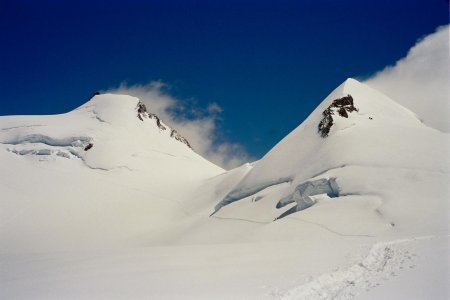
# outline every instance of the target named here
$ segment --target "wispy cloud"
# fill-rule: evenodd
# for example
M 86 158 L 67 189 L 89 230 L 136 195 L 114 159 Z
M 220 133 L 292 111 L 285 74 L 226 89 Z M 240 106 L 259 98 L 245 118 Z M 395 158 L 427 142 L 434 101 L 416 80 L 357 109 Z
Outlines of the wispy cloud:
M 218 126 L 220 115 L 223 110 L 219 104 L 213 102 L 208 104 L 205 108 L 199 106 L 176 98 L 168 92 L 170 86 L 160 81 L 156 81 L 146 84 L 128 85 L 124 83 L 107 91 L 111 93 L 125 94 L 137 97 L 144 102 L 150 111 L 158 115 L 165 123 L 174 128 L 187 139 L 197 153 L 214 163 L 226 169 L 230 169 L 240 165 L 253 159 L 241 144 L 223 140 L 223 135 Z
M 367 84 L 381 91 L 412 111 L 426 124 L 442 131 L 450 132 L 450 70 L 449 47 L 449 24 L 438 28 L 435 32 L 419 40 L 409 51 L 407 56 L 396 62 L 394 66 L 389 66 L 377 73 L 366 81 Z

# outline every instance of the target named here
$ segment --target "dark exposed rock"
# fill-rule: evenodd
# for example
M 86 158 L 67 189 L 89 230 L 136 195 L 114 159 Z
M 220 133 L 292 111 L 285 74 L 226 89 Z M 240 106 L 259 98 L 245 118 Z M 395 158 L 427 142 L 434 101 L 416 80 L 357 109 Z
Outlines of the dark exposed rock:
M 322 137 L 327 137 L 331 128 L 333 125 L 333 117 L 332 119 L 331 115 L 325 115 L 324 113 L 324 117 L 320 122 L 318 127 L 319 129 L 319 133 L 320 133 Z
M 84 149 L 84 151 L 86 151 L 90 150 L 93 146 L 92 142 L 91 144 L 90 142 Z
M 338 112 L 340 116 L 347 118 L 348 118 L 348 115 L 345 108 L 341 107 L 342 108 L 339 108 Z
M 353 99 L 351 95 L 347 95 L 347 96 L 334 100 L 331 106 L 338 107 L 352 108 L 349 110 L 349 112 L 358 110 L 354 107 L 353 100 Z
M 162 123 L 160 119 L 157 115 L 152 113 L 148 111 L 146 107 L 143 103 L 139 101 L 136 108 L 138 115 L 137 113 L 138 118 L 142 121 L 144 121 L 144 118 L 155 119 L 157 124 L 158 128 L 162 130 L 166 130 L 166 128 Z
M 157 127 L 161 130 L 167 130 L 166 126 L 164 126 L 160 118 L 155 114 L 148 111 L 146 105 L 139 101 L 136 108 L 137 113 L 137 117 L 142 121 L 144 121 L 144 119 L 154 119 L 156 122 Z M 188 141 L 177 132 L 176 130 L 172 129 L 171 132 L 170 137 L 171 137 L 187 145 L 188 147 L 192 149 L 192 148 Z
M 174 138 L 179 141 L 185 144 L 190 148 L 192 149 L 192 148 L 188 141 L 177 132 L 176 130 L 172 129 L 170 137 Z
M 137 105 L 136 109 L 138 113 L 139 114 L 143 114 L 148 112 L 146 107 L 144 103 L 143 105 L 143 103 L 139 101 Z
M 156 121 L 157 126 L 161 129 L 164 130 L 166 130 L 166 127 L 162 125 L 162 124 L 159 118 L 157 118 Z
M 157 115 L 152 113 L 148 113 L 148 117 L 151 119 L 155 119 L 156 121 L 156 123 L 159 129 L 164 130 L 166 130 L 166 128 L 162 123 L 160 119 Z
M 323 118 L 320 122 L 318 126 L 318 130 L 322 137 L 327 137 L 333 124 L 334 124 L 332 116 L 337 112 L 340 117 L 348 118 L 349 114 L 354 111 L 359 111 L 353 104 L 353 99 L 351 95 L 346 96 L 338 99 L 333 100 L 333 101 L 327 109 L 323 111 Z
M 88 100 L 90 100 L 96 96 L 100 95 L 101 93 L 99 91 L 95 91 L 97 92 L 94 92 Z

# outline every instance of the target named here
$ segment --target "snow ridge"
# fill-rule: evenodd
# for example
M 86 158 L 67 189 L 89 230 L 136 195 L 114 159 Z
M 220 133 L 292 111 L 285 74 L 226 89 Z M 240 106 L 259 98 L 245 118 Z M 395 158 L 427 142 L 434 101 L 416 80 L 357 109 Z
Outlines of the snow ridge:
M 191 149 L 193 148 L 191 146 L 187 139 L 180 135 L 175 129 L 171 129 L 168 125 L 164 124 L 159 117 L 155 114 L 148 111 L 146 105 L 140 101 L 139 101 L 136 106 L 137 116 L 141 121 L 144 121 L 144 119 L 154 119 L 158 128 L 164 131 L 168 128 L 170 129 L 170 133 L 170 137 L 186 145 Z

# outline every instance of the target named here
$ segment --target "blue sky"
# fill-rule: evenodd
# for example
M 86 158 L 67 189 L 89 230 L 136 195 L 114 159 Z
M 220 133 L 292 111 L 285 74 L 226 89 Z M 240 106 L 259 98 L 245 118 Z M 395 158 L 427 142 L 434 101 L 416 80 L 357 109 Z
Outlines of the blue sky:
M 130 84 L 145 84 L 155 80 L 162 80 L 170 86 L 169 93 L 194 107 L 205 107 L 213 101 L 223 108 L 218 125 L 221 139 L 239 143 L 254 157 L 260 157 L 282 138 L 302 122 L 330 91 L 348 77 L 365 78 L 402 58 L 418 39 L 433 32 L 440 25 L 448 24 L 448 0 L 376 1 L 136 1 L 40 1 L 0 0 L 0 29 L 2 42 L 0 49 L 0 115 L 23 114 L 49 114 L 66 112 L 84 103 L 94 91 L 112 88 L 123 82 Z

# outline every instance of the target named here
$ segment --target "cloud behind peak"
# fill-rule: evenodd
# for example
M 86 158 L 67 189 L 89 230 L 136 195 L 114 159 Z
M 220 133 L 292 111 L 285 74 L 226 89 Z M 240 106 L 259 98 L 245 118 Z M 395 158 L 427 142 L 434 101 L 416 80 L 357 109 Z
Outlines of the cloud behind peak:
M 437 28 L 435 32 L 421 39 L 410 49 L 405 57 L 399 60 L 392 66 L 388 66 L 365 81 L 369 85 L 379 90 L 409 109 L 413 111 L 424 123 L 441 131 L 450 132 L 450 69 L 449 46 L 449 25 L 445 25 Z
M 247 152 L 243 145 L 226 140 L 218 125 L 223 109 L 220 105 L 214 102 L 209 103 L 205 109 L 201 107 L 176 98 L 168 92 L 169 86 L 165 83 L 161 81 L 153 81 L 146 84 L 141 84 L 129 85 L 123 82 L 117 87 L 108 90 L 107 92 L 121 94 L 125 94 L 137 97 L 145 104 L 151 112 L 156 114 L 167 124 L 175 129 L 189 141 L 195 151 L 212 162 L 226 169 L 230 169 L 250 161 L 255 160 Z

